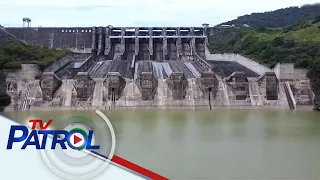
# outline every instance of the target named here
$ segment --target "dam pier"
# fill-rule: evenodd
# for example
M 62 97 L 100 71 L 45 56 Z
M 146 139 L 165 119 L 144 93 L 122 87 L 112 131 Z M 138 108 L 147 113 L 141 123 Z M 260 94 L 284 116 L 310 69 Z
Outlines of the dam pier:
M 314 97 L 306 69 L 295 69 L 292 63 L 281 63 L 271 69 L 250 59 L 237 54 L 211 54 L 208 48 L 208 27 L 109 27 L 35 28 L 31 27 L 17 28 L 1 28 L 0 30 L 9 37 L 15 38 L 28 44 L 57 49 L 68 49 L 75 52 L 54 62 L 42 72 L 36 64 L 22 64 L 21 70 L 4 70 L 6 77 L 6 91 L 12 98 L 12 102 L 8 109 L 12 108 L 17 111 L 41 108 L 86 109 L 96 108 L 103 109 L 132 108 L 202 108 L 211 109 L 217 107 L 268 107 L 266 106 L 287 109 L 295 109 L 299 106 L 312 106 Z

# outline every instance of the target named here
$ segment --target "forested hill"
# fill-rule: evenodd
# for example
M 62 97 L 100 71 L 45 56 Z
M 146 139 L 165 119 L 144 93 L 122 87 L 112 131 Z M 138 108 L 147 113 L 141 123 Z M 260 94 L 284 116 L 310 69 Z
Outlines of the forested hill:
M 310 5 L 305 5 L 301 7 L 291 7 L 277 10 L 269 12 L 259 13 L 252 13 L 251 15 L 247 15 L 241 16 L 234 20 L 223 23 L 220 25 L 234 25 L 237 27 L 242 26 L 246 24 L 252 27 L 258 27 L 279 28 L 289 26 L 297 23 L 301 20 L 303 19 L 308 20 L 315 18 L 316 16 L 320 16 L 320 3 L 316 4 Z

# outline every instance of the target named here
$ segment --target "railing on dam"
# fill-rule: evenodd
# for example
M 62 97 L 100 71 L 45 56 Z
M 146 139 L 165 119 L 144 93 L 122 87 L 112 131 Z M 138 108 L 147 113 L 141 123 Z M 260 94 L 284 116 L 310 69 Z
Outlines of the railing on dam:
M 205 71 L 210 71 L 212 70 L 212 66 L 198 55 L 196 53 L 195 55 L 195 59 L 194 59 L 201 68 Z

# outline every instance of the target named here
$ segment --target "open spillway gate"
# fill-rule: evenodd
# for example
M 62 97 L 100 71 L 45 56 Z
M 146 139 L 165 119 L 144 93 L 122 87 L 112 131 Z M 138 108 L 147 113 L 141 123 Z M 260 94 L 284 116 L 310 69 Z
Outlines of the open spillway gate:
M 190 60 L 194 59 L 194 56 L 199 56 L 204 59 L 205 43 L 206 45 L 207 37 L 203 27 L 113 27 L 94 27 L 92 33 L 92 45 L 93 53 L 97 55 L 105 55 L 108 60 L 129 60 L 133 61 L 146 60 L 153 60 L 157 61 L 168 60 Z

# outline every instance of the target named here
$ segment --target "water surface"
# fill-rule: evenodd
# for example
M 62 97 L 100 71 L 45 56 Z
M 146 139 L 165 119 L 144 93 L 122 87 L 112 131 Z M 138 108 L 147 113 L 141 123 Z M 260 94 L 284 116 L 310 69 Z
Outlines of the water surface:
M 293 179 L 297 180 L 320 179 L 320 113 L 303 110 L 290 111 L 286 110 L 236 110 L 219 109 L 211 111 L 205 110 L 145 110 L 133 111 L 135 110 L 105 112 L 111 121 L 115 130 L 117 141 L 116 154 L 171 179 L 180 180 L 199 179 L 203 180 L 216 179 L 235 179 L 239 180 L 260 179 L 270 179 L 274 180 Z M 64 111 L 48 111 L 46 112 L 11 112 L 6 114 L 21 121 L 33 117 L 58 119 L 63 122 L 63 117 L 76 114 L 84 115 L 93 119 L 98 118 L 93 111 L 72 112 Z

